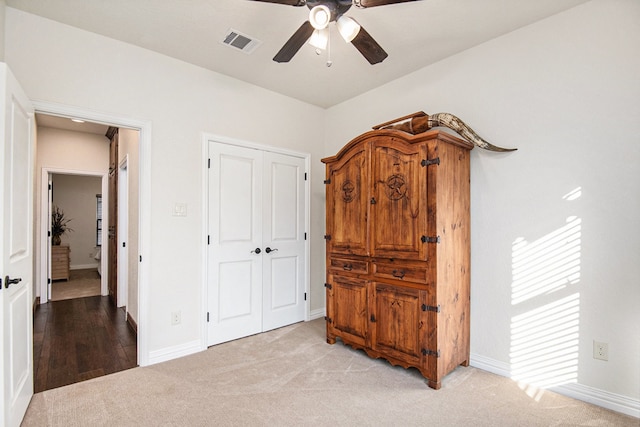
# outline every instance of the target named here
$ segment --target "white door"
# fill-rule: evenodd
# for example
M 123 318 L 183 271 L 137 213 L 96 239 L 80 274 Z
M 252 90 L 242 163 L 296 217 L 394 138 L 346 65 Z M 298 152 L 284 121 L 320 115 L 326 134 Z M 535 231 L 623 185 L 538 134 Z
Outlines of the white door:
M 263 181 L 264 185 L 263 194 L 263 245 L 264 249 L 263 260 L 263 330 L 266 331 L 304 320 L 305 314 L 305 288 L 304 284 L 305 272 L 305 181 L 305 163 L 303 158 L 268 152 L 264 152 L 265 173 Z
M 305 314 L 305 206 L 304 159 L 297 157 L 210 141 L 209 198 L 208 307 L 208 346 L 261 332 L 304 320 Z
M 128 190 L 128 179 L 127 158 L 119 165 L 118 180 L 118 214 L 117 241 L 118 245 L 117 264 L 118 285 L 117 292 L 117 306 L 122 307 L 128 305 L 128 216 L 128 198 L 129 194 Z M 127 310 L 124 310 L 125 319 Z
M 0 199 L 2 203 L 0 210 L 0 277 L 2 281 L 0 293 L 1 320 L 0 335 L 2 346 L 0 357 L 2 368 L 0 380 L 0 424 L 10 427 L 20 425 L 33 393 L 32 331 L 33 247 L 32 237 L 33 199 L 33 110 L 27 98 L 5 64 L 0 64 L 0 91 L 4 92 L 0 97 L 4 104 L 4 113 L 0 119 L 0 133 L 2 137 L 2 149 L 0 153 Z
M 53 185 L 52 174 L 48 173 L 48 197 L 47 224 L 48 230 L 46 243 L 47 249 L 47 255 L 46 259 L 47 267 L 46 272 L 47 270 L 47 285 L 46 289 L 47 289 L 46 295 L 41 295 L 41 303 L 47 303 L 51 299 L 52 293 L 52 282 L 51 278 L 52 276 L 51 272 L 52 268 L 51 262 L 52 230 L 51 218 L 53 207 Z
M 261 232 L 262 216 L 262 197 L 260 184 L 262 177 L 262 151 L 210 142 L 209 150 L 211 163 L 209 171 L 209 224 L 210 232 L 208 305 L 209 311 L 208 346 L 261 332 L 262 328 L 261 306 L 262 302 L 262 236 Z

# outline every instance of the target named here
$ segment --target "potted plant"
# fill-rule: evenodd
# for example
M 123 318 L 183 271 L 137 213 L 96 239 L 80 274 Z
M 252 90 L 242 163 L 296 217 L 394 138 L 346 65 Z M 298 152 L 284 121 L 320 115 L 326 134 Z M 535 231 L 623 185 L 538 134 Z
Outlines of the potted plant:
M 61 236 L 67 232 L 74 231 L 67 224 L 72 220 L 66 218 L 63 210 L 60 209 L 55 205 L 52 210 L 52 222 L 51 227 L 52 245 L 56 246 L 61 244 Z

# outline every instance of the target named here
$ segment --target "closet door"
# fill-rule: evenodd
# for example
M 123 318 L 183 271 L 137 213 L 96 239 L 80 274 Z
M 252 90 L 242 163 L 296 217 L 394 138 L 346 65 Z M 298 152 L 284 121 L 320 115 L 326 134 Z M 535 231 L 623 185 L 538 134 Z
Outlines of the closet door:
M 264 152 L 263 243 L 263 331 L 273 329 L 304 320 L 305 312 L 305 285 L 305 200 L 305 164 L 303 158 L 280 154 Z
M 287 325 L 304 320 L 306 307 L 305 296 L 306 261 L 305 228 L 305 162 L 303 158 L 214 142 L 209 142 L 211 164 L 209 171 L 209 236 L 210 242 L 208 254 L 208 346 Z
M 262 200 L 263 152 L 231 145 L 209 142 L 210 159 L 209 180 L 209 234 L 210 242 L 208 256 L 208 310 L 209 314 L 208 335 L 208 346 L 257 333 L 262 331 L 262 261 Z

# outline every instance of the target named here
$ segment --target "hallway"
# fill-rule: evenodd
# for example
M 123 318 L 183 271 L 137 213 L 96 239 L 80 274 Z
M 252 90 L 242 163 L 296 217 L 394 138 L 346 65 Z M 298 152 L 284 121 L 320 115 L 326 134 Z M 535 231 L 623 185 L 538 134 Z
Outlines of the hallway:
M 34 392 L 36 393 L 128 369 L 137 366 L 137 337 L 125 320 L 124 311 L 113 306 L 106 295 L 57 301 L 52 301 L 46 304 L 38 305 L 34 313 Z

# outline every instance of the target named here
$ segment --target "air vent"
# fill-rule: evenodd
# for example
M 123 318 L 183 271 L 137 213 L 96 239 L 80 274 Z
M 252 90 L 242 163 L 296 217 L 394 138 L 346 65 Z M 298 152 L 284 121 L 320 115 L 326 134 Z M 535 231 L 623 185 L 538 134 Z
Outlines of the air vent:
M 233 29 L 229 29 L 226 34 L 222 42 L 223 44 L 248 54 L 252 53 L 262 42 L 254 38 Z

